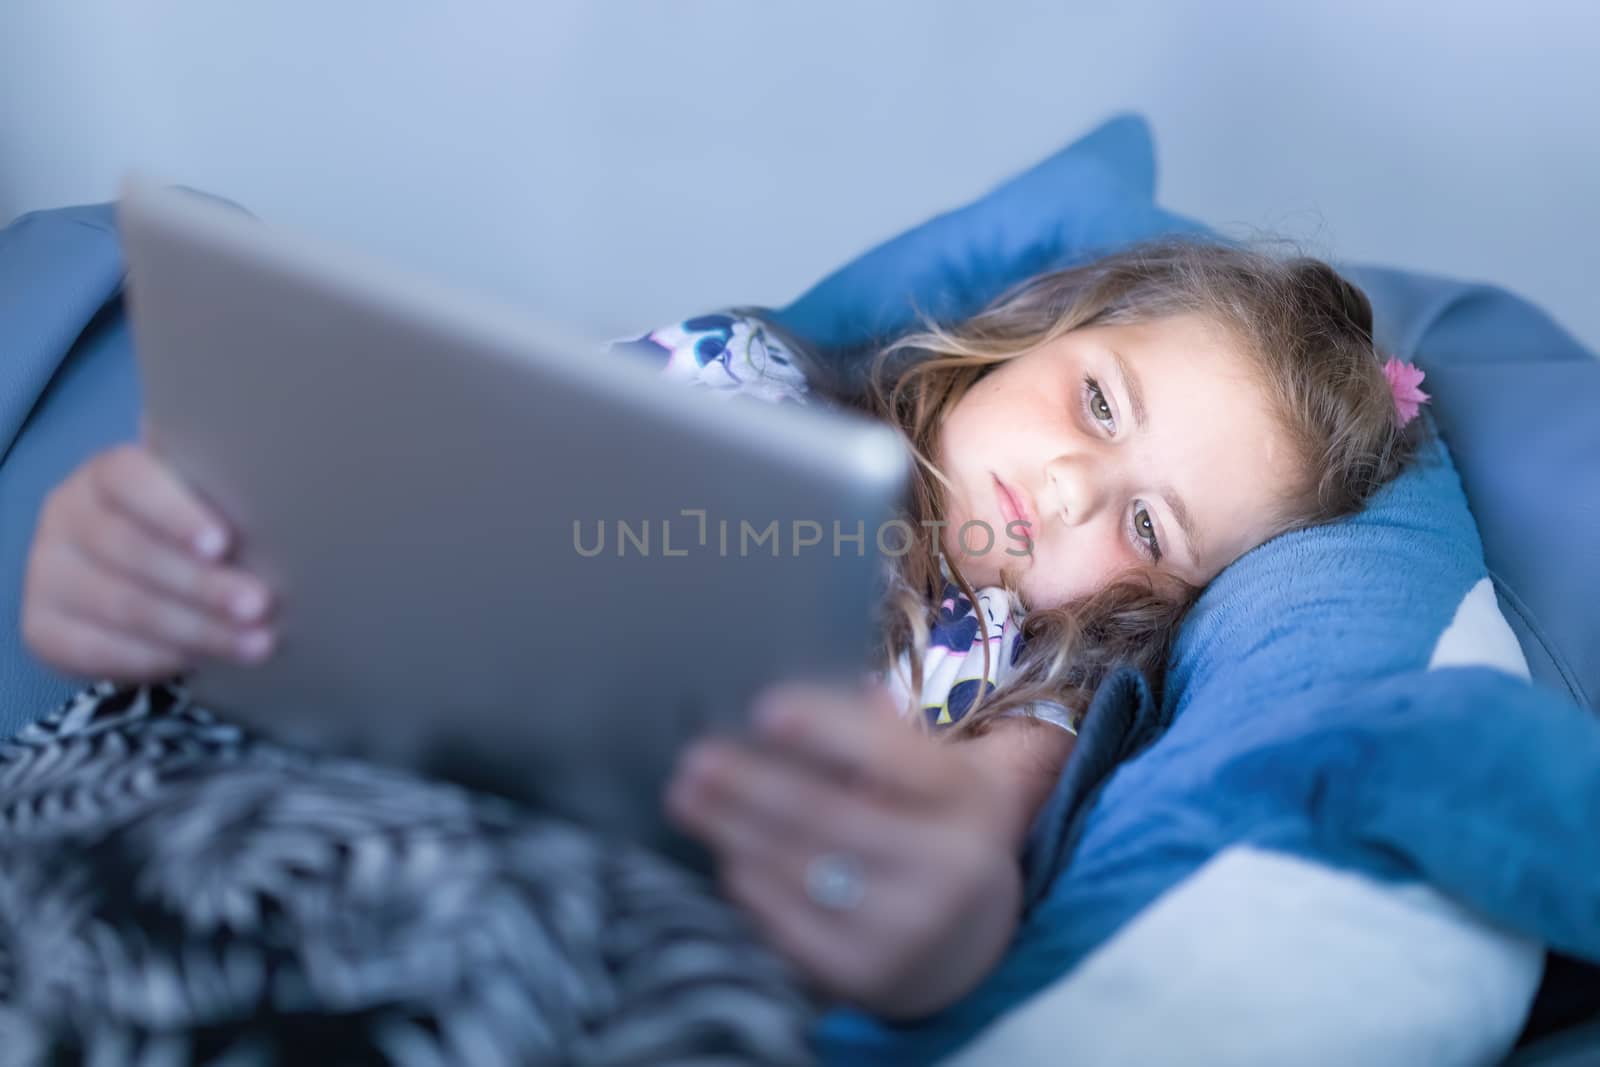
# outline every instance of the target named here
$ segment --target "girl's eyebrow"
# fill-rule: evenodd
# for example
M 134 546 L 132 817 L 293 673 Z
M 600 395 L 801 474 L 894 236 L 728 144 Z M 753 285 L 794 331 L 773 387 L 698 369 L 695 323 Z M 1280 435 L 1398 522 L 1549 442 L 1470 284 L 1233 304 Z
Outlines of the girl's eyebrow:
M 1138 378 L 1130 366 L 1116 350 L 1108 348 L 1123 391 L 1128 396 L 1136 426 L 1142 431 L 1147 428 L 1147 414 L 1143 399 L 1142 389 Z
M 1142 431 L 1147 428 L 1148 418 L 1140 382 L 1132 368 L 1119 352 L 1107 347 L 1123 391 L 1127 395 L 1136 426 Z M 1191 513 L 1183 499 L 1171 486 L 1164 486 L 1160 492 L 1174 515 L 1183 534 L 1191 560 L 1196 563 L 1201 559 L 1198 534 Z
M 1199 548 L 1199 538 L 1190 512 L 1181 496 L 1170 486 L 1162 486 L 1161 493 L 1172 511 L 1183 534 L 1191 560 L 1198 564 L 1201 558 Z

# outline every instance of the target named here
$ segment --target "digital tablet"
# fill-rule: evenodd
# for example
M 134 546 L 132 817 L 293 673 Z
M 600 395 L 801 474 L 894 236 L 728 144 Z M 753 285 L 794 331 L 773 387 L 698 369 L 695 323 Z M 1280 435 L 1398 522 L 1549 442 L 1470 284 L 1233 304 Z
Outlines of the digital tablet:
M 195 700 L 222 716 L 294 743 L 401 764 L 494 791 L 681 853 L 660 812 L 661 789 L 682 745 L 702 732 L 739 728 L 755 691 L 778 678 L 858 679 L 872 660 L 887 553 L 906 543 L 895 523 L 911 465 L 896 432 L 857 413 L 720 396 L 667 379 L 635 355 L 605 351 L 522 314 L 266 224 L 217 201 L 132 178 L 119 207 L 147 443 L 234 525 L 238 560 L 274 587 L 279 648 L 261 667 L 204 661 L 187 677 Z

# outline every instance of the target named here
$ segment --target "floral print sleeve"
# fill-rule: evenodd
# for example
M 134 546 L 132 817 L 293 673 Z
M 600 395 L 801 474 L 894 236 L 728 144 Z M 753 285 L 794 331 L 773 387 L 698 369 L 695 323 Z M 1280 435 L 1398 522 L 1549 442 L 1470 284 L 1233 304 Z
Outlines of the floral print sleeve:
M 753 317 L 722 313 L 691 318 L 612 345 L 612 350 L 634 353 L 657 363 L 663 376 L 729 395 L 744 395 L 781 403 L 808 403 L 813 399 L 803 374 L 786 345 Z M 919 706 L 933 729 L 944 729 L 959 721 L 975 703 L 978 696 L 999 686 L 1020 654 L 1020 611 L 1012 611 L 1012 597 L 1000 586 L 979 590 L 976 605 L 963 595 L 946 570 L 946 585 L 924 665 L 924 681 Z M 1028 709 L 1034 716 L 1076 733 L 1076 717 L 1062 705 L 1039 703 Z M 884 682 L 909 708 L 909 659 L 904 656 L 897 670 L 887 672 Z M 987 623 L 988 640 L 980 640 L 980 610 Z

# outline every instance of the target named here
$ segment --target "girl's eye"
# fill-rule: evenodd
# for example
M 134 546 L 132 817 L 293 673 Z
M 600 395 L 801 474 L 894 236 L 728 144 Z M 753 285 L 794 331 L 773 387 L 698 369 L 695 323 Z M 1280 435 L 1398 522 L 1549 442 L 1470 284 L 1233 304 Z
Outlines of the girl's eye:
M 1159 562 L 1162 557 L 1162 551 L 1148 509 L 1142 506 L 1137 506 L 1133 518 L 1135 535 L 1140 539 L 1153 562 Z
M 1085 384 L 1087 391 L 1088 408 L 1093 418 L 1102 423 L 1109 425 L 1114 425 L 1114 414 L 1098 382 L 1092 377 L 1085 377 Z

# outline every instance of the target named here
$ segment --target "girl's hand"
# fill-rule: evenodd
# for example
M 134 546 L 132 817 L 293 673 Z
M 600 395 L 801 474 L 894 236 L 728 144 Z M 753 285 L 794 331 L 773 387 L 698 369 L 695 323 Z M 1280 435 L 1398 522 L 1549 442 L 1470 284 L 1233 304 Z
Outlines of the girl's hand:
M 153 681 L 184 672 L 201 655 L 258 663 L 270 653 L 275 636 L 267 625 L 271 593 L 260 579 L 224 563 L 233 537 L 226 523 L 143 445 L 129 443 L 91 457 L 48 496 L 41 511 L 24 578 L 21 636 L 34 655 L 63 672 L 124 682 Z
M 1021 881 L 1014 834 L 1015 802 L 965 743 L 937 743 L 901 722 L 881 688 L 865 696 L 812 686 L 790 685 L 769 689 L 758 704 L 758 745 L 721 740 L 699 742 L 687 752 L 668 790 L 667 805 L 674 822 L 713 849 L 724 891 L 751 913 L 769 940 L 829 994 L 882 1015 L 904 1019 L 932 1013 L 974 987 L 1004 952 L 1019 920 Z M 840 862 L 845 872 L 859 874 L 859 891 L 839 882 Z M 831 904 L 826 884 L 831 867 L 836 895 Z

